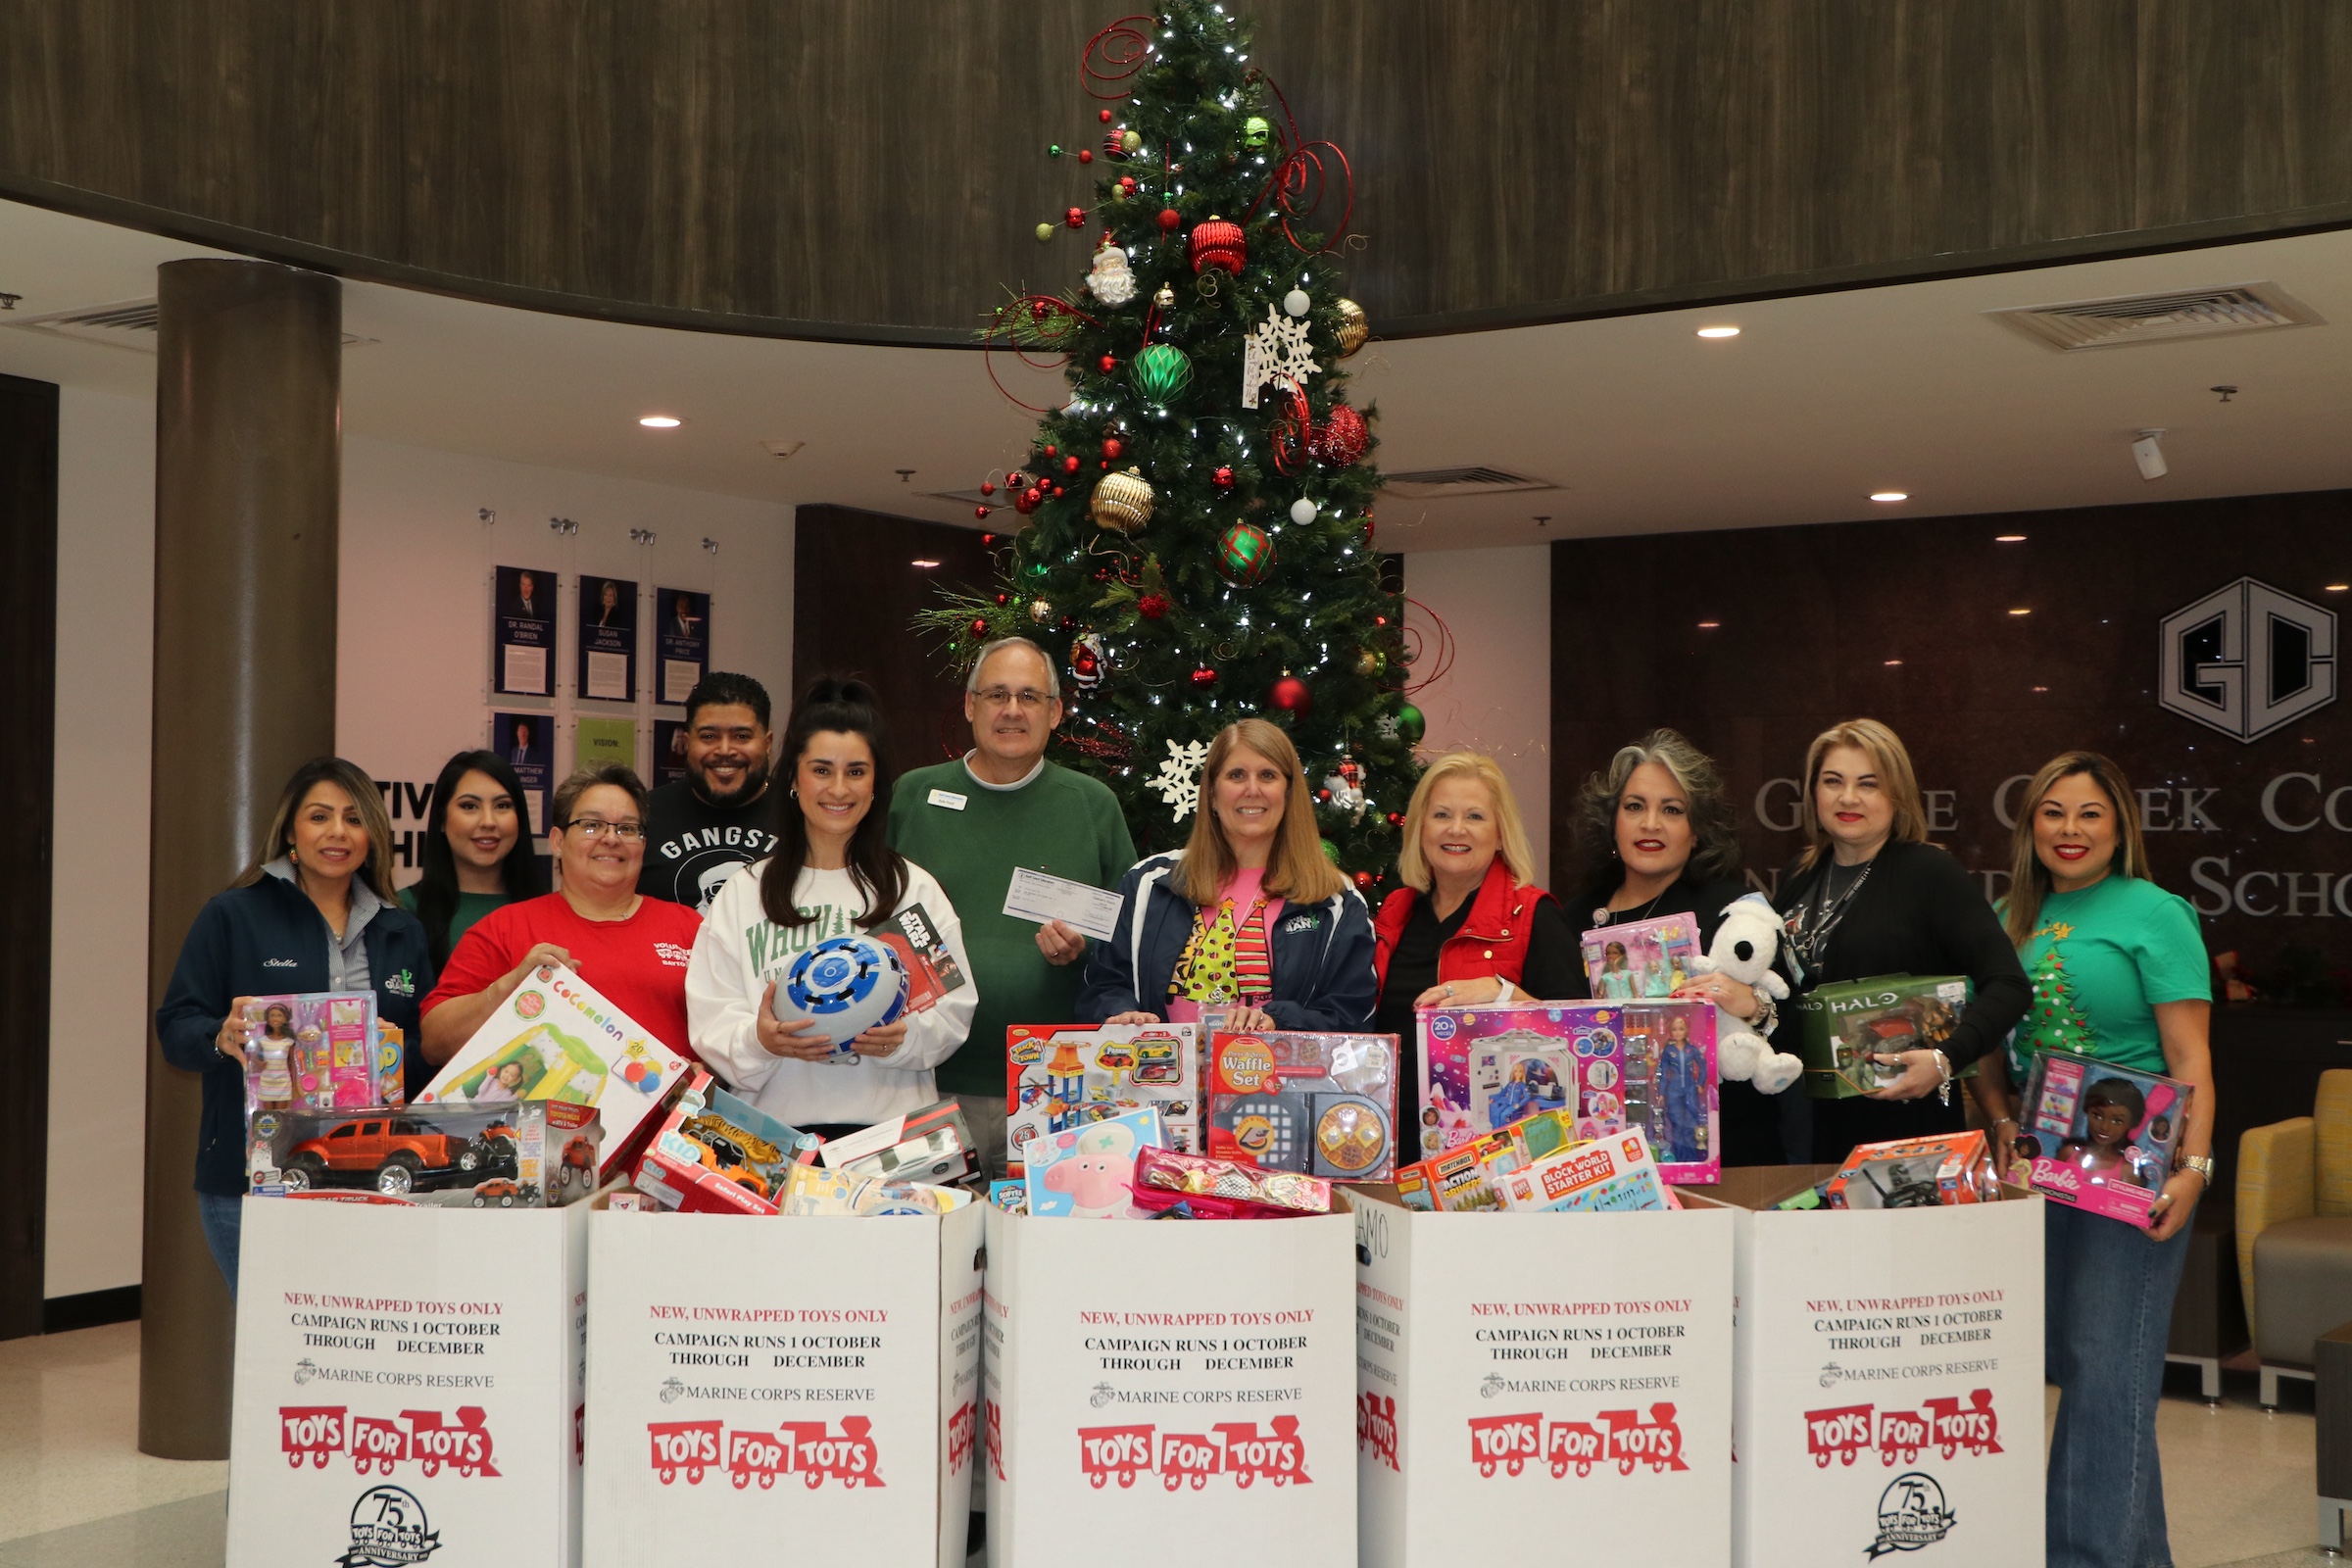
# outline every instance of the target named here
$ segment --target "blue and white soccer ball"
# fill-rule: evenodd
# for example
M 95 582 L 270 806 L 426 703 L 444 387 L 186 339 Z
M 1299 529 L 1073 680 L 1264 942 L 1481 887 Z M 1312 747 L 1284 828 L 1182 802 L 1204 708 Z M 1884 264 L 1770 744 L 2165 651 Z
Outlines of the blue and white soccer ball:
M 909 993 L 909 978 L 896 952 L 885 943 L 863 933 L 825 939 L 797 957 L 774 994 L 774 1013 L 783 1022 L 808 1021 L 842 1054 L 864 1029 L 889 1024 L 901 1015 Z

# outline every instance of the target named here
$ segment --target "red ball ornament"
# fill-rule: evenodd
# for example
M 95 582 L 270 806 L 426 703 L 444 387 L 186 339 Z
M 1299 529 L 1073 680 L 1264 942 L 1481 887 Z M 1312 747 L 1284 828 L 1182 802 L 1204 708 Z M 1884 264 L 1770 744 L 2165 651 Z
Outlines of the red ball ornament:
M 1115 371 L 1118 362 L 1114 355 L 1104 354 L 1100 358 L 1099 365 L 1102 373 L 1109 374 Z
M 1103 108 L 1099 111 L 1099 122 L 1107 124 L 1113 120 L 1113 112 L 1107 108 Z
M 1277 681 L 1270 690 L 1269 699 L 1271 706 L 1298 718 L 1305 718 L 1311 711 L 1313 701 L 1311 690 L 1303 680 L 1292 675 L 1286 675 Z
M 994 481 L 984 479 L 979 487 L 982 495 L 994 495 L 996 487 Z
M 1374 874 L 1367 870 L 1358 870 L 1353 875 L 1354 882 L 1359 891 L 1368 891 L 1373 885 L 1375 881 Z
M 1102 440 L 1101 449 L 1103 458 L 1109 460 L 1117 460 L 1123 453 L 1123 444 L 1117 437 L 1106 437 Z
M 1139 598 L 1137 605 L 1138 612 L 1147 619 L 1157 620 L 1165 615 L 1169 608 L 1169 602 L 1165 596 L 1157 594 L 1145 594 Z
M 1393 811 L 1387 814 L 1387 819 L 1392 826 L 1401 826 L 1405 820 L 1404 813 Z
M 1074 206 L 1066 210 L 1065 222 L 1070 229 L 1077 229 L 1086 225 L 1086 216 L 1084 210 Z
M 1064 493 L 1063 488 L 1059 485 L 1054 485 L 1052 489 L 1051 493 L 1054 498 L 1060 498 Z
M 1195 668 L 1191 673 L 1190 679 L 1194 688 L 1204 690 L 1214 686 L 1218 678 L 1217 672 L 1211 667 L 1202 665 Z
M 1162 210 L 1158 216 L 1159 226 L 1165 231 L 1174 232 L 1182 223 L 1181 214 L 1173 208 L 1167 208 Z
M 1043 446 L 1042 451 L 1044 456 L 1051 458 L 1057 454 L 1057 448 L 1053 444 L 1050 443 Z
M 1073 473 L 1078 472 L 1081 466 L 1078 456 L 1072 454 L 1064 458 L 1063 466 L 1066 472 Z
M 1237 277 L 1241 274 L 1246 261 L 1246 243 L 1244 233 L 1239 224 L 1214 217 L 1195 226 L 1191 233 L 1189 247 L 1192 270 L 1198 273 L 1210 267 L 1218 268 Z
M 1010 599 L 1009 594 L 999 592 L 995 597 L 995 603 L 1002 607 L 1008 606 Z M 984 541 L 994 538 L 992 536 L 984 536 Z
M 1077 152 L 1077 159 L 1082 165 L 1091 164 L 1094 158 L 1093 150 L 1081 147 Z
M 1119 181 L 1120 187 L 1131 194 L 1138 186 L 1138 182 L 1133 175 L 1121 175 Z
M 1004 482 L 1004 487 L 1008 494 L 1027 488 L 1028 478 L 1020 471 L 1015 470 L 1007 473 Z
M 1235 476 L 1231 466 L 1220 466 L 1213 471 L 1212 481 L 1219 490 L 1231 490 L 1235 483 Z
M 1332 792 L 1328 789 L 1318 789 L 1316 795 L 1319 802 L 1329 802 L 1332 797 Z
M 1369 431 L 1362 416 L 1349 406 L 1342 405 L 1335 408 L 1316 434 L 1313 453 L 1319 460 L 1332 466 L 1348 466 L 1359 461 L 1368 449 Z
M 999 536 L 993 532 L 983 532 L 982 537 L 983 547 L 992 546 L 996 543 Z
M 990 514 L 992 509 L 984 505 L 978 505 L 973 509 L 976 519 L 985 520 Z
M 976 639 L 985 639 L 990 626 L 985 618 L 975 617 L 969 624 L 970 635 Z
M 1023 491 L 1016 497 L 1013 503 L 1015 510 L 1024 515 L 1033 514 L 1041 504 L 1043 497 L 1037 489 L 1031 488 Z

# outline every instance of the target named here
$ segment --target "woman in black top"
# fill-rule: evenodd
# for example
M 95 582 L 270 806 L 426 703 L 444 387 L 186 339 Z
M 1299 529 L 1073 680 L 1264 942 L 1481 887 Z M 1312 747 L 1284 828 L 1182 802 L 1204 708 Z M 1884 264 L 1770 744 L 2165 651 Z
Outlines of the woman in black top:
M 1958 1131 L 1965 1127 L 1965 1102 L 1953 1093 L 1952 1076 L 1998 1046 L 2032 1004 L 2031 988 L 1998 917 L 1977 884 L 1947 852 L 1927 843 L 1926 819 L 1911 762 L 1899 737 L 1876 720 L 1856 719 L 1834 726 L 1814 739 L 1806 759 L 1809 849 L 1781 876 L 1776 906 L 1785 917 L 1784 964 L 1799 994 L 1826 984 L 1888 975 L 1965 974 L 1973 983 L 1973 998 L 1943 1047 L 1879 1054 L 1881 1064 L 1904 1068 L 1899 1077 L 1864 1098 L 1817 1101 L 1813 1105 L 1815 1161 L 1839 1162 L 1858 1144 Z M 1790 1021 L 1776 1047 L 1796 1050 L 1798 1030 Z
M 1673 729 L 1661 728 L 1616 753 L 1606 770 L 1590 776 L 1580 792 L 1576 827 L 1581 876 L 1570 920 L 1581 931 L 1678 913 L 1693 917 L 1702 950 L 1710 946 L 1724 909 L 1748 891 L 1738 878 L 1740 860 L 1734 816 L 1712 760 Z M 1801 1162 L 1809 1157 L 1810 1126 L 1801 1090 L 1765 1096 L 1743 1081 L 1719 1085 L 1721 1156 L 1725 1166 Z M 1769 1036 L 1774 1022 L 1771 999 L 1726 975 L 1693 976 L 1676 995 L 1709 999 Z M 1580 960 L 1571 996 L 1583 999 L 1591 992 Z

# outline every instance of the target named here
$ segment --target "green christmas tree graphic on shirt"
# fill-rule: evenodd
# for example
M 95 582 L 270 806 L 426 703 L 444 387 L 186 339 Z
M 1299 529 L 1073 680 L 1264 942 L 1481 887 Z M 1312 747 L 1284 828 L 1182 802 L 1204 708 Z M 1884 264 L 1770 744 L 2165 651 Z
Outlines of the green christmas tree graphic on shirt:
M 2032 974 L 2034 997 L 2031 1035 L 2036 1049 L 2053 1049 L 2096 1055 L 2096 1034 L 2077 1001 L 2071 977 L 2067 974 L 2059 947 L 2072 933 L 2072 926 L 2064 922 L 2052 922 L 2035 931 L 2034 937 L 2050 939 Z

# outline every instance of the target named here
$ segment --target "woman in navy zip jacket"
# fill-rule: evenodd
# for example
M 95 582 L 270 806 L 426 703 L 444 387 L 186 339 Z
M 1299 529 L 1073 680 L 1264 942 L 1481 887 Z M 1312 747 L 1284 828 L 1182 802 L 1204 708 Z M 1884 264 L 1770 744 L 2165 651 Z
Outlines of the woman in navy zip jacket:
M 1083 1020 L 1115 1023 L 1197 1021 L 1203 1007 L 1224 1008 L 1233 1029 L 1362 1030 L 1378 997 L 1372 925 L 1365 905 L 1322 852 L 1309 789 L 1289 735 L 1268 721 L 1250 718 L 1225 727 L 1207 750 L 1193 835 L 1184 851 L 1147 858 L 1122 877 L 1116 937 L 1093 944 L 1076 1012 Z
M 255 996 L 371 989 L 380 1017 L 405 1033 L 410 1093 L 419 1090 L 418 1004 L 435 980 L 421 922 L 394 902 L 389 824 L 379 793 L 364 771 L 342 759 L 320 758 L 304 764 L 287 783 L 269 829 L 263 862 L 206 905 L 192 923 L 156 1020 L 161 1050 L 170 1065 L 203 1075 L 202 1122 L 194 1181 L 207 1243 L 234 1297 L 236 1287 L 240 1206 L 245 1188 L 242 1004 Z

